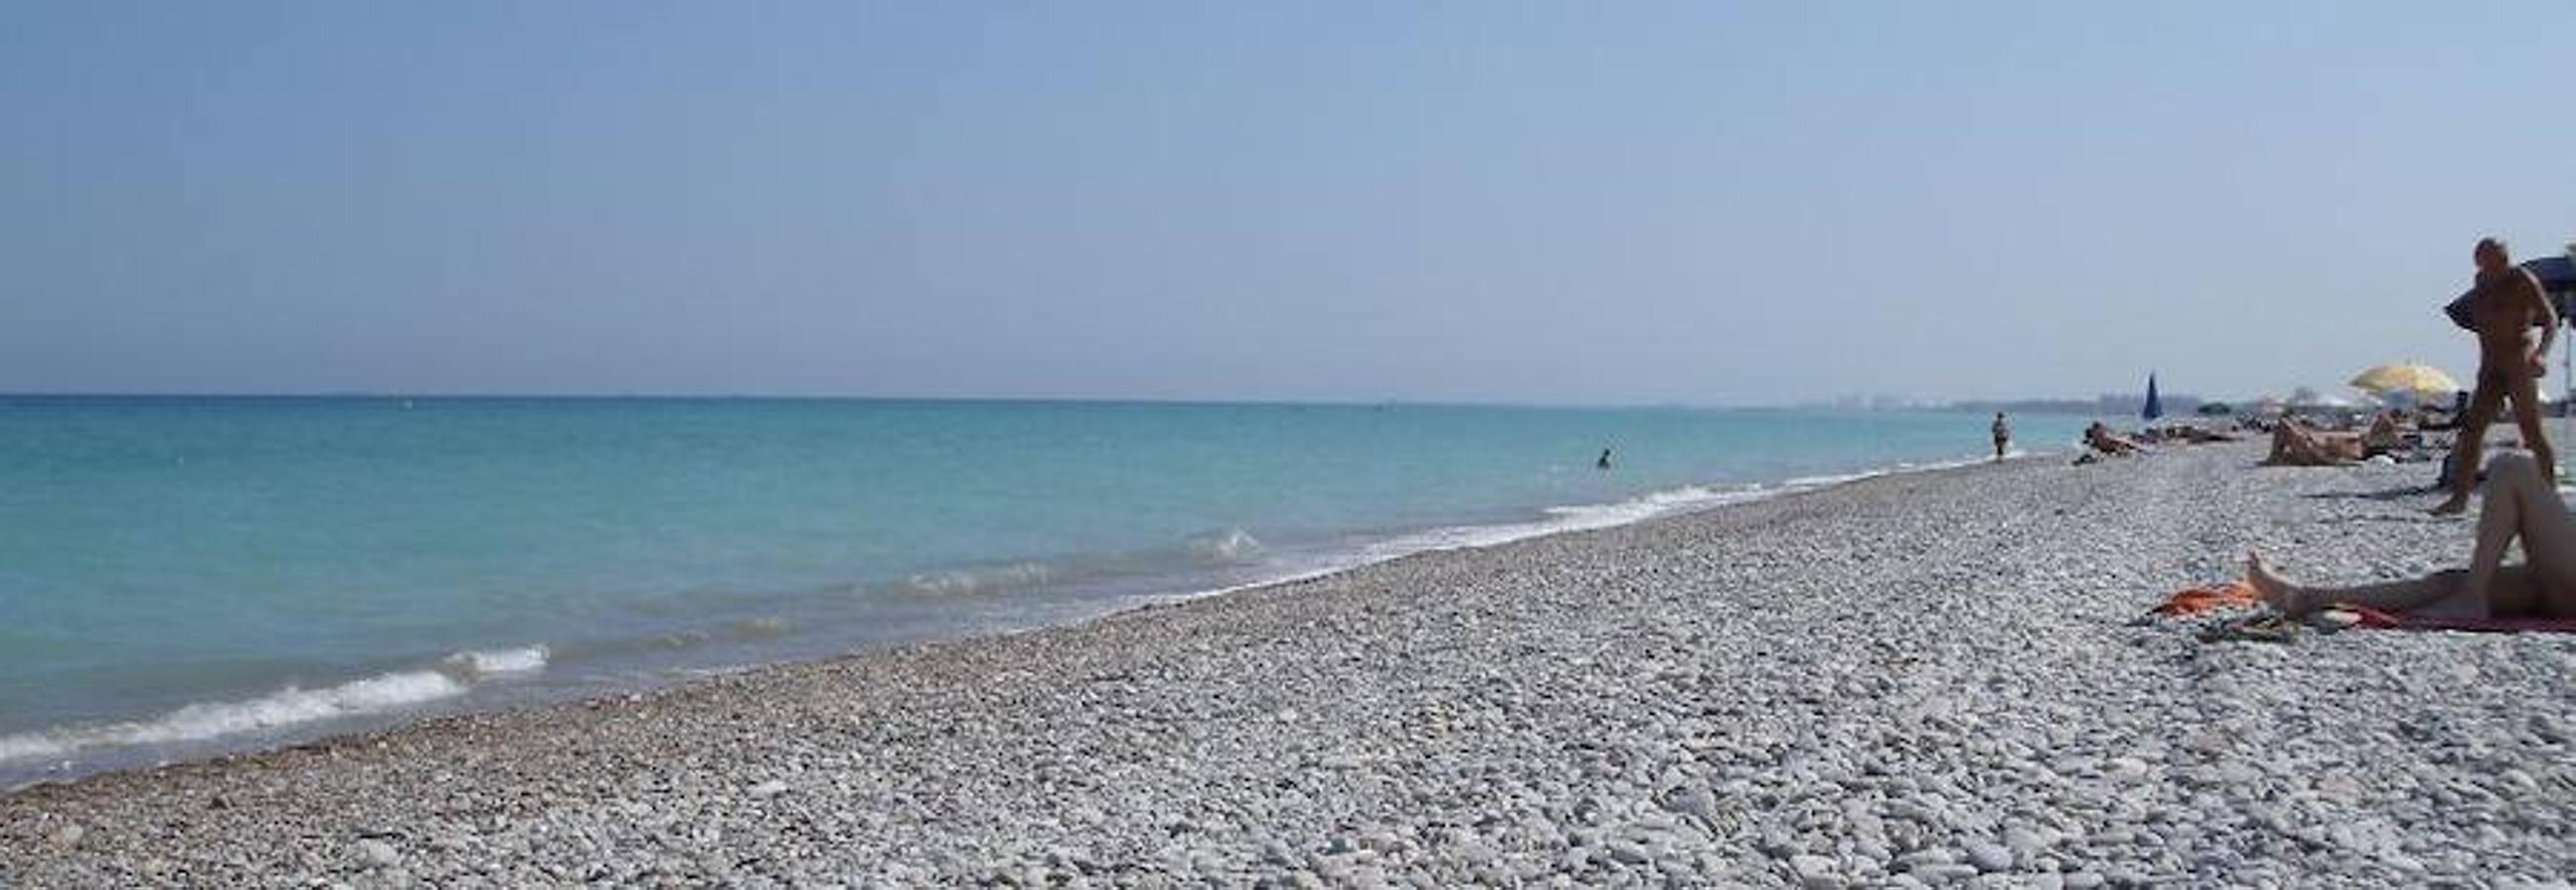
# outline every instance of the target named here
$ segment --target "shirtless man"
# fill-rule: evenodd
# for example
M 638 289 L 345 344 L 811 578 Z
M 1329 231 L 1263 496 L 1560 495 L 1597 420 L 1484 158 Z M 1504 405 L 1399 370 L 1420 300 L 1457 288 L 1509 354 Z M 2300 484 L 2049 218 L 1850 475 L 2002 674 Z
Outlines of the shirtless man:
M 2478 270 L 2470 306 L 2480 345 L 2481 364 L 2472 398 L 2457 438 L 2455 471 L 2450 497 L 2431 511 L 2439 515 L 2464 513 L 2479 471 L 2484 433 L 2497 417 L 2504 399 L 2510 398 L 2525 447 L 2530 450 L 2546 479 L 2555 482 L 2555 459 L 2541 422 L 2538 382 L 2545 370 L 2545 358 L 2554 341 L 2557 327 L 2554 312 L 2538 282 L 2529 272 L 2511 265 L 2505 243 L 2492 237 L 2479 240 L 2473 253 Z M 2530 347 L 2523 332 L 2537 322 L 2545 330 L 2536 350 Z

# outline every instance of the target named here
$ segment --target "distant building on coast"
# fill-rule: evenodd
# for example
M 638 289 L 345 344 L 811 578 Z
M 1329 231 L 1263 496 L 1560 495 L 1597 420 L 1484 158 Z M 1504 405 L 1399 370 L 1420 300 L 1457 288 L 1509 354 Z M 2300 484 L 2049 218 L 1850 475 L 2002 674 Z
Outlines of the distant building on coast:
M 2090 400 L 2078 399 L 1971 400 L 1948 403 L 1947 408 L 1966 411 L 2048 414 L 2076 414 L 2109 417 L 2136 417 L 2145 405 L 2144 392 L 2102 394 Z M 2167 416 L 2184 416 L 2194 414 L 2207 400 L 2197 395 L 2166 393 L 2159 396 Z
M 1992 400 L 1937 401 L 1890 394 L 1848 394 L 1828 399 L 1798 403 L 1796 408 L 1850 411 L 1944 410 L 2041 414 L 2066 414 L 2109 417 L 2136 417 L 2144 406 L 2144 391 L 2098 395 L 2092 399 L 2040 398 Z M 2159 397 L 2168 416 L 2189 416 L 2210 400 L 2198 395 L 2166 393 Z

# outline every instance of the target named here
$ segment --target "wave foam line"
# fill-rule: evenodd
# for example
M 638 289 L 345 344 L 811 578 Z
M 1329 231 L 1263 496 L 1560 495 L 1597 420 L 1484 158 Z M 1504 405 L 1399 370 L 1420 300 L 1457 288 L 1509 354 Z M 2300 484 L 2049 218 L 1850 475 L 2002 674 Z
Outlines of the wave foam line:
M 543 645 L 500 650 L 469 650 L 451 655 L 442 663 L 474 679 L 529 674 L 542 671 L 549 661 L 550 650 Z
M 1136 598 L 1137 603 L 1174 602 L 1308 580 L 1424 552 L 1491 547 L 1544 535 L 1616 527 L 1659 517 L 1757 501 L 1891 475 L 1956 469 L 1990 462 L 1991 454 L 1917 463 L 1904 462 L 1847 473 L 1796 477 L 1771 485 L 1752 484 L 1730 487 L 1692 485 L 1650 492 L 1618 502 L 1545 508 L 1546 519 L 1521 522 L 1445 527 L 1406 534 L 1368 546 L 1345 559 L 1326 561 L 1272 577 L 1188 593 Z M 2007 457 L 2018 458 L 2034 454 L 2014 449 Z
M 93 725 L 60 727 L 0 737 L 0 762 L 66 756 L 93 749 L 204 741 L 234 735 L 348 717 L 387 712 L 462 695 L 482 680 L 530 674 L 543 670 L 550 654 L 544 646 L 512 649 L 458 652 L 441 661 L 441 669 L 390 672 L 318 689 L 304 689 L 293 685 L 260 697 L 238 701 L 193 703 L 150 719 Z

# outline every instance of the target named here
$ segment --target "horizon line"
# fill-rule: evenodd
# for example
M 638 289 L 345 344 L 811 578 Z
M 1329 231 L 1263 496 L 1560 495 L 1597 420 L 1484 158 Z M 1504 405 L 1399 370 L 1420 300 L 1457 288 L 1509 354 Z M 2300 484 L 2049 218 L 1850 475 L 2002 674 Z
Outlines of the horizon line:
M 578 400 L 940 402 L 1108 404 L 1329 406 L 1336 407 L 1465 407 L 1579 409 L 1792 410 L 1936 410 L 2004 404 L 2061 403 L 2070 406 L 2123 396 L 2114 392 L 2083 396 L 2030 396 L 1917 399 L 1911 397 L 1852 394 L 1779 402 L 1612 401 L 1517 401 L 1500 399 L 1406 398 L 1365 399 L 1337 398 L 1101 396 L 1063 395 L 889 395 L 885 394 L 612 392 L 552 391 L 531 392 L 358 390 L 256 391 L 51 390 L 0 390 L 0 399 L 141 399 L 476 400 Z M 1833 403 L 1852 400 L 1895 404 L 1838 405 Z M 2188 393 L 2175 393 L 2169 399 L 2208 399 Z

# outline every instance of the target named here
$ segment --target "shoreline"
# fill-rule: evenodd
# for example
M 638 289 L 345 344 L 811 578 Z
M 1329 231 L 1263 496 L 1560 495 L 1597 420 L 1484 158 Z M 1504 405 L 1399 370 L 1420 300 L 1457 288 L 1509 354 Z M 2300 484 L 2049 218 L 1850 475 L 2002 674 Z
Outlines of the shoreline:
M 1984 457 L 1902 461 L 1845 472 L 1742 484 L 1694 483 L 1637 493 L 1614 501 L 1533 507 L 1525 517 L 1362 533 L 1368 540 L 1343 551 L 1308 553 L 1303 565 L 1280 567 L 1280 574 L 1216 586 L 1122 595 L 1090 608 L 1048 607 L 1069 612 L 1073 617 L 1037 617 L 1031 623 L 959 627 L 922 637 L 859 640 L 845 648 L 816 654 L 813 643 L 744 656 L 777 656 L 713 667 L 667 666 L 612 688 L 523 686 L 551 669 L 564 669 L 555 647 L 543 642 L 461 649 L 434 660 L 387 666 L 375 673 L 343 677 L 308 688 L 294 685 L 122 718 L 0 734 L 0 756 L 18 748 L 49 753 L 17 755 L 23 775 L 0 787 L 0 794 L 127 770 L 146 770 L 294 747 L 346 735 L 373 735 L 443 718 L 570 705 L 593 699 L 659 691 L 717 676 L 844 658 L 922 643 L 1029 633 L 1107 618 L 1137 610 L 1324 578 L 1424 553 L 1489 548 L 1538 537 L 1612 528 L 1798 495 L 1883 476 L 1952 470 L 1989 463 Z M 2009 460 L 2056 457 L 2057 452 L 2015 450 Z M 315 711 L 314 716 L 272 723 L 280 711 Z M 224 728 L 205 730 L 181 724 L 213 724 Z M 382 704 L 349 705 L 350 700 Z
M 1848 473 L 1801 477 L 1720 491 L 1698 484 L 1650 492 L 1618 502 L 1544 509 L 1543 513 L 1572 509 L 1608 509 L 1681 491 L 1713 492 L 1707 500 L 1617 521 L 1549 527 L 1545 519 L 1435 527 L 1393 536 L 1386 543 L 1458 533 L 1471 535 L 1463 542 L 1405 548 L 1386 556 L 1370 556 L 1365 549 L 1350 555 L 1359 561 L 1211 589 L 1130 596 L 1105 611 L 1072 620 L 870 646 L 829 655 L 688 671 L 662 683 L 590 695 L 416 714 L 382 713 L 337 718 L 349 721 L 375 721 L 381 724 L 234 748 L 164 762 L 111 766 L 58 778 L 40 778 L 0 789 L 0 802 L 20 793 L 140 773 L 151 773 L 256 760 L 301 749 L 365 743 L 445 723 L 559 710 L 595 709 L 611 702 L 633 703 L 711 683 L 879 657 L 893 657 L 915 648 L 965 644 L 1073 629 L 1228 597 L 1278 592 L 1424 556 L 1483 551 L 1536 540 L 1631 527 L 1806 496 L 1889 477 L 1952 472 L 1999 464 L 1988 459 L 1962 458 L 1874 467 Z M 2056 458 L 2059 453 L 2015 451 L 2002 464 Z M 468 650 L 448 657 L 487 656 L 516 650 Z M 345 685 L 366 683 L 394 675 L 382 674 L 350 680 Z
M 1313 578 L 1051 627 L 773 667 L 599 701 L 446 718 L 254 754 L 35 785 L 0 795 L 0 884 L 434 883 L 438 884 L 1058 880 L 1124 885 L 1171 879 L 1486 882 L 1934 883 L 1995 871 L 2058 886 L 2552 875 L 2576 869 L 2562 832 L 2576 826 L 2576 644 L 2557 638 L 2347 632 L 2282 646 L 2199 643 L 2189 623 L 2131 624 L 2164 591 L 2226 575 L 2254 547 L 2314 581 L 2355 580 L 2455 561 L 2467 524 L 2424 521 L 2397 492 L 2422 484 L 2419 467 L 2259 471 L 2247 446 L 2205 446 L 2084 468 L 2041 459 L 1879 477 L 1778 498 L 1475 549 L 1429 552 Z M 2476 680 L 2433 696 L 2416 679 L 2426 669 Z M 2434 821 L 2428 795 L 2455 798 Z
M 1132 596 L 1106 611 L 1069 621 L 886 644 L 823 656 L 692 671 L 666 683 L 585 696 L 416 715 L 378 714 L 341 719 L 381 719 L 391 723 L 229 750 L 161 763 L 114 766 L 55 779 L 37 779 L 0 790 L 0 803 L 23 793 L 196 768 L 228 769 L 302 751 L 365 747 L 414 733 L 458 729 L 444 724 L 478 724 L 549 712 L 597 709 L 614 705 L 649 705 L 654 698 L 700 691 L 698 687 L 784 675 L 856 661 L 907 656 L 917 650 L 966 645 L 1080 629 L 1096 624 L 1133 619 L 1231 597 L 1287 593 L 1288 588 L 1324 582 L 1417 558 L 1484 551 L 1539 540 L 1639 526 L 1780 501 L 1896 476 L 1946 473 L 1993 465 L 1993 461 L 1964 458 L 1868 468 L 1850 473 L 1800 477 L 1724 491 L 1702 503 L 1603 524 L 1545 528 L 1546 520 L 1435 527 L 1389 539 L 1453 533 L 1500 533 L 1500 538 L 1424 546 L 1377 558 L 1356 553 L 1357 562 L 1205 590 Z M 1605 509 L 1677 491 L 1711 489 L 1703 484 L 1651 492 L 1620 502 L 1582 506 Z M 2015 452 L 2002 463 L 2013 464 L 2056 457 L 2056 452 Z M 388 675 L 349 680 L 361 684 Z M 457 655 L 485 655 L 483 649 Z

